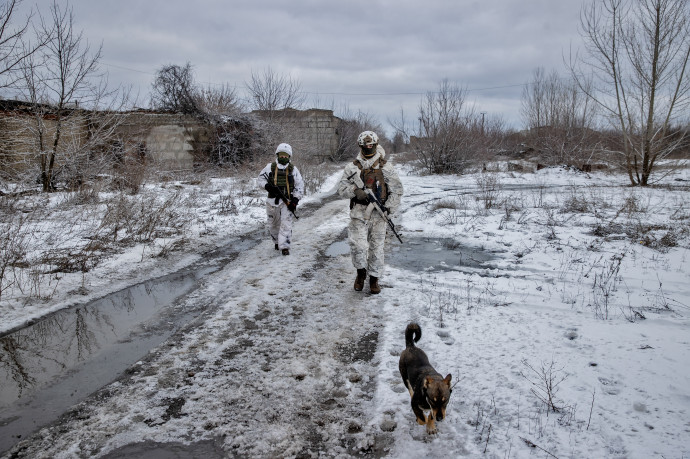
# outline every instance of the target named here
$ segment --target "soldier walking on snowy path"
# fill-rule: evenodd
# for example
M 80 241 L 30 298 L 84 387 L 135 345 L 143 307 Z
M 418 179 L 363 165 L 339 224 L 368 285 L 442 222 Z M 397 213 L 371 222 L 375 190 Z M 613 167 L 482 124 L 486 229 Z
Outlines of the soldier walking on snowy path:
M 383 213 L 389 217 L 398 209 L 403 192 L 402 184 L 397 173 L 393 167 L 385 158 L 385 151 L 378 143 L 378 135 L 372 131 L 364 131 L 359 135 L 357 140 L 360 150 L 357 158 L 346 166 L 339 183 L 338 192 L 340 196 L 350 198 L 350 222 L 348 228 L 350 250 L 353 264 L 357 271 L 354 288 L 357 292 L 362 290 L 368 273 L 369 276 L 370 293 L 379 294 L 381 289 L 378 281 L 383 273 L 384 265 L 384 245 L 388 223 L 380 213 L 372 210 L 371 200 L 366 188 L 368 188 L 383 205 Z M 356 182 L 363 186 L 357 186 Z
M 275 250 L 281 250 L 282 255 L 289 255 L 289 251 L 292 234 L 292 226 L 293 218 L 297 218 L 295 212 L 298 202 L 303 197 L 304 183 L 300 172 L 291 162 L 293 152 L 291 145 L 282 142 L 276 149 L 276 161 L 268 164 L 259 175 L 257 183 L 269 193 L 266 201 L 267 219 L 267 227 L 274 244 Z

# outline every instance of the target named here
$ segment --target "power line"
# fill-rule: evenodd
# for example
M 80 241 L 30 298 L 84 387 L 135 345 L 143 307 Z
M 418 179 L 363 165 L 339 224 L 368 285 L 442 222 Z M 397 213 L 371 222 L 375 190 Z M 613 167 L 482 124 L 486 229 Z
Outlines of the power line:
M 399 96 L 414 95 L 421 96 L 430 93 L 435 93 L 438 91 L 412 92 L 397 92 L 375 93 L 340 92 L 302 91 L 303 94 L 312 95 L 348 96 L 358 97 L 359 96 L 365 97 L 380 96 Z M 525 86 L 525 82 L 521 84 L 515 84 L 478 88 L 467 88 L 466 91 L 469 92 L 485 91 L 498 89 L 502 89 Z M 156 74 L 149 71 L 145 71 L 117 65 L 101 62 L 103 65 L 144 74 L 155 76 Z M 222 83 L 202 82 L 203 84 L 214 85 L 222 85 Z M 235 88 L 240 87 L 236 84 L 230 85 Z

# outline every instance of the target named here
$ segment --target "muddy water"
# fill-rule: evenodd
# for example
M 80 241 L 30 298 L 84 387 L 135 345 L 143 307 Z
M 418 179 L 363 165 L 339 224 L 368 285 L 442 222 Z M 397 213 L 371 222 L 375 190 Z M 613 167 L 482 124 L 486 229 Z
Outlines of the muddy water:
M 0 337 L 0 452 L 6 451 L 21 439 L 41 426 L 53 421 L 70 407 L 104 385 L 112 381 L 126 369 L 170 336 L 175 331 L 204 311 L 186 309 L 180 301 L 196 288 L 203 277 L 220 269 L 239 253 L 254 246 L 258 241 L 237 239 L 220 250 L 206 255 L 204 261 L 179 272 L 148 281 L 108 295 L 85 305 L 61 311 L 18 331 Z

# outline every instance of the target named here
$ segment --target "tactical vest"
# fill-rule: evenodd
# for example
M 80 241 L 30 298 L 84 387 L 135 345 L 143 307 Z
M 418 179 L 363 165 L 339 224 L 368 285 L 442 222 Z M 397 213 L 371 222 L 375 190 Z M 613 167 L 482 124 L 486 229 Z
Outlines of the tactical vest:
M 283 170 L 277 168 L 277 164 L 274 162 L 271 166 L 271 172 L 269 175 L 269 180 L 272 184 L 277 186 L 289 200 L 294 187 L 294 178 L 293 173 L 294 167 L 291 163 Z M 269 193 L 269 198 L 278 198 L 277 194 Z
M 365 187 L 371 189 L 380 201 L 382 203 L 386 202 L 388 195 L 388 188 L 385 182 L 382 168 L 386 163 L 385 159 L 379 158 L 369 169 L 365 169 L 359 161 L 356 160 L 352 162 L 360 169 L 360 176 Z M 366 201 L 362 202 L 354 198 L 354 203 L 365 204 L 369 204 Z

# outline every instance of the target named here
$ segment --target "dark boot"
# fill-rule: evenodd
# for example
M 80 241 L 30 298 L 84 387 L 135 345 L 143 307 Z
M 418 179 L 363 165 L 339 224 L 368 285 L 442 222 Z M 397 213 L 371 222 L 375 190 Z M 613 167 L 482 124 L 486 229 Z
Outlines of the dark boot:
M 381 292 L 381 289 L 378 283 L 378 277 L 370 276 L 370 292 L 373 294 L 377 294 Z
M 283 249 L 282 250 L 282 255 L 284 255 L 285 256 L 290 254 L 289 249 L 285 248 Z
M 274 245 L 274 248 L 276 251 L 279 250 L 279 247 L 277 243 Z
M 362 291 L 366 277 L 366 269 L 362 268 L 361 269 L 357 269 L 357 276 L 354 285 L 354 290 L 358 291 Z

